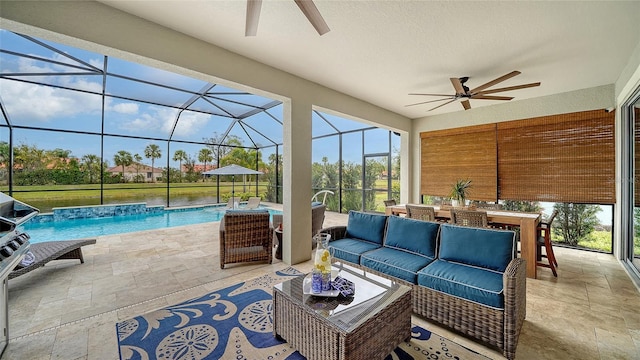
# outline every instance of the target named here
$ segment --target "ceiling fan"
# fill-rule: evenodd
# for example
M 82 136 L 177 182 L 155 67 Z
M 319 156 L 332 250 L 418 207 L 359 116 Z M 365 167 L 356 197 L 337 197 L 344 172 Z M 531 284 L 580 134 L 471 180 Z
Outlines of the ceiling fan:
M 470 77 L 453 78 L 449 78 L 456 92 L 454 95 L 440 94 L 410 93 L 409 95 L 434 96 L 439 96 L 446 97 L 443 99 L 432 100 L 406 105 L 407 106 L 412 106 L 448 100 L 449 101 L 427 110 L 431 111 L 453 102 L 460 101 L 465 110 L 471 109 L 469 99 L 480 100 L 503 100 L 507 101 L 513 99 L 513 97 L 503 96 L 495 96 L 487 95 L 499 92 L 516 90 L 526 88 L 540 86 L 540 82 L 526 84 L 500 88 L 485 90 L 488 88 L 497 84 L 520 74 L 521 72 L 517 71 L 513 71 L 509 73 L 470 90 L 465 84 Z
M 330 31 L 330 30 L 319 11 L 312 0 L 294 0 L 295 2 L 319 34 L 322 35 Z M 261 10 L 262 0 L 247 0 L 246 24 L 245 29 L 245 36 L 255 36 L 256 34 Z

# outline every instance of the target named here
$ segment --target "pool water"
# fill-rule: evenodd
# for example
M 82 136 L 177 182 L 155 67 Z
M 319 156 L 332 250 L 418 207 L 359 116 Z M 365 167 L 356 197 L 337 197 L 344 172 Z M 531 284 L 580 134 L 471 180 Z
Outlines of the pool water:
M 143 215 L 134 215 L 76 219 L 63 221 L 43 222 L 28 222 L 19 228 L 22 231 L 26 232 L 31 236 L 30 243 L 36 243 L 49 241 L 93 238 L 103 235 L 108 235 L 172 227 L 218 221 L 224 216 L 225 210 L 219 207 L 172 210 L 168 210 L 158 213 Z M 282 214 L 279 210 L 267 209 L 272 214 Z

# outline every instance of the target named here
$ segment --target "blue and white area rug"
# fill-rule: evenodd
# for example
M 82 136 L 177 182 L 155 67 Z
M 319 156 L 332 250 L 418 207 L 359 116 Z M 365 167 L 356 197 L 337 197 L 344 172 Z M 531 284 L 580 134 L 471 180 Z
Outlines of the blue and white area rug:
M 197 298 L 151 312 L 116 324 L 120 360 L 133 360 L 164 359 L 168 360 L 231 359 L 282 359 L 290 360 L 305 359 L 297 351 L 288 344 L 275 338 L 272 331 L 272 286 L 302 273 L 293 268 L 288 268 L 273 274 L 269 274 L 212 292 Z M 418 326 L 413 326 L 411 340 L 398 346 L 394 352 L 387 357 L 388 360 L 421 359 L 487 359 L 486 357 Z

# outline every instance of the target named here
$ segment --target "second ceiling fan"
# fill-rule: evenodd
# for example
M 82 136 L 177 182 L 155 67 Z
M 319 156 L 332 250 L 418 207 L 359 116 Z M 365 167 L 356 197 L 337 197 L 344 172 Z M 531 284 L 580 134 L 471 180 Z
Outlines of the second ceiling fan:
M 294 0 L 295 2 L 319 34 L 322 35 L 330 31 L 330 30 L 319 11 L 312 0 Z M 247 0 L 246 24 L 245 29 L 245 36 L 255 36 L 257 33 L 257 29 L 261 10 L 262 0 Z
M 526 88 L 540 86 L 540 82 L 486 90 L 490 87 L 520 74 L 521 72 L 517 71 L 513 71 L 509 73 L 470 90 L 465 84 L 469 77 L 453 78 L 449 78 L 456 92 L 454 95 L 446 94 L 411 93 L 408 95 L 433 96 L 446 97 L 443 99 L 438 99 L 410 104 L 405 106 L 412 106 L 449 100 L 449 101 L 427 110 L 431 111 L 453 102 L 460 101 L 465 110 L 471 109 L 470 99 L 479 100 L 502 100 L 506 101 L 514 99 L 513 97 L 503 96 L 496 96 L 488 95 L 494 93 L 521 89 Z

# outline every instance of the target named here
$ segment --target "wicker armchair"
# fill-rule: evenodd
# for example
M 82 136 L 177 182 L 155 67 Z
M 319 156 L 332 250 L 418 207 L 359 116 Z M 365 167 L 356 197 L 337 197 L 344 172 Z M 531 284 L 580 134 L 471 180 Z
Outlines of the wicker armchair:
M 473 227 L 488 227 L 488 220 L 486 211 L 466 210 L 451 208 L 451 222 L 457 225 Z
M 310 240 L 322 229 L 324 221 L 326 208 L 325 204 L 312 205 L 312 231 L 311 235 Z M 272 216 L 273 222 L 273 228 L 276 229 L 279 225 L 283 223 L 283 214 L 275 214 Z M 278 251 L 282 251 L 281 246 L 278 246 Z
M 428 221 L 435 221 L 435 210 L 433 207 L 407 204 L 406 207 L 406 217 L 419 220 Z
M 227 211 L 224 216 L 220 224 L 220 265 L 223 270 L 225 264 L 258 261 L 263 261 L 272 262 L 273 230 L 270 224 L 270 215 L 268 211 L 257 211 Z

